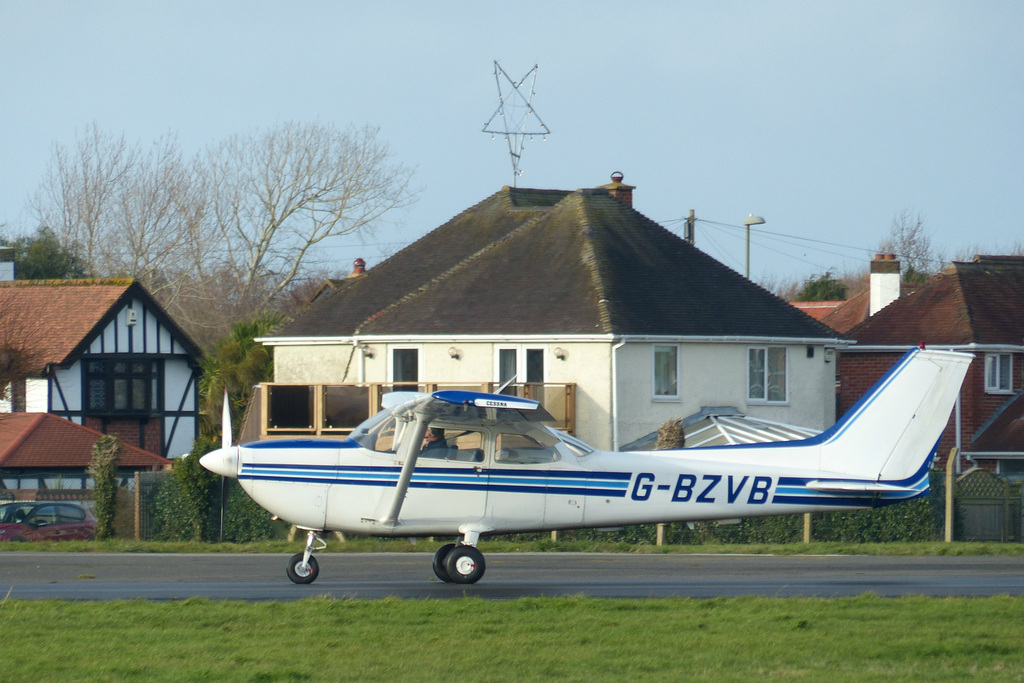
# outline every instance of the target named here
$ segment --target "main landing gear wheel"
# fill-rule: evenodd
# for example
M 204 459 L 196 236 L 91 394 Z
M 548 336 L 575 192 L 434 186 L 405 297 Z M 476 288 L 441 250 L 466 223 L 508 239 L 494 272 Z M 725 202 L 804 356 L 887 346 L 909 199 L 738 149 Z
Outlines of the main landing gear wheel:
M 450 551 L 457 547 L 455 543 L 449 543 L 439 548 L 434 555 L 432 566 L 434 572 L 438 579 L 445 583 L 453 581 L 445 566 L 445 561 Z
M 483 576 L 485 569 L 485 563 L 483 555 L 476 547 L 465 545 L 458 545 L 450 550 L 444 560 L 444 566 L 451 582 L 465 584 L 471 584 L 476 582 Z
M 290 558 L 286 570 L 287 575 L 290 580 L 297 584 L 308 584 L 313 582 L 317 578 L 319 571 L 318 563 L 315 557 L 310 556 L 307 564 L 303 564 L 304 553 L 298 553 Z

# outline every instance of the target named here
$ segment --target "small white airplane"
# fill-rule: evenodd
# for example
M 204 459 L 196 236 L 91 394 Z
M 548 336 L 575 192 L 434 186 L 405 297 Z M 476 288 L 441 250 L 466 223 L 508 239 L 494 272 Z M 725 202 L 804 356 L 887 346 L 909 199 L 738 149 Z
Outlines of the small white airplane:
M 476 546 L 481 535 L 749 517 L 882 506 L 926 495 L 933 455 L 973 356 L 965 353 L 915 349 L 910 351 L 844 416 L 824 433 L 804 440 L 689 449 L 634 452 L 604 452 L 542 424 L 553 419 L 538 402 L 504 395 L 460 391 L 386 393 L 383 410 L 355 429 L 349 438 L 268 440 L 233 446 L 229 441 L 201 458 L 202 465 L 215 473 L 237 478 L 245 491 L 272 514 L 307 531 L 306 549 L 290 558 L 286 573 L 294 583 L 312 583 L 320 572 L 313 552 L 327 547 L 319 535 L 330 530 L 377 536 L 458 536 L 460 541 L 440 547 L 433 559 L 433 571 L 441 581 L 470 584 L 484 575 L 485 559 Z

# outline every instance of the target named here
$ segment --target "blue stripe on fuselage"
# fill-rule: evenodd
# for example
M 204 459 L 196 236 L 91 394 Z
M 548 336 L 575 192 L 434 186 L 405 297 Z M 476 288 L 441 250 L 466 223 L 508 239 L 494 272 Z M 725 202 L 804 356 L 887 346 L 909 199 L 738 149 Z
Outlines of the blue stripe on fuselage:
M 551 493 L 625 498 L 632 472 L 597 472 L 497 469 L 491 470 L 421 467 L 413 472 L 410 488 L 461 490 L 484 490 L 492 492 Z M 313 465 L 301 465 L 290 463 L 244 463 L 239 478 L 254 481 L 265 481 L 386 487 L 396 486 L 401 472 L 400 467 Z

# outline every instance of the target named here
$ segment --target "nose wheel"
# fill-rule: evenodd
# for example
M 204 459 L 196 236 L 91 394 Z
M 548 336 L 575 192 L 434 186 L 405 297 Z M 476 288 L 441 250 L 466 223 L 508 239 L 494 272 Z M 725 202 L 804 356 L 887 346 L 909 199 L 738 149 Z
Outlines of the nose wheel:
M 312 555 L 316 551 L 326 548 L 326 543 L 312 530 L 308 530 L 306 546 L 303 552 L 293 555 L 289 560 L 286 569 L 287 576 L 295 584 L 309 584 L 317 579 L 319 572 L 318 560 Z

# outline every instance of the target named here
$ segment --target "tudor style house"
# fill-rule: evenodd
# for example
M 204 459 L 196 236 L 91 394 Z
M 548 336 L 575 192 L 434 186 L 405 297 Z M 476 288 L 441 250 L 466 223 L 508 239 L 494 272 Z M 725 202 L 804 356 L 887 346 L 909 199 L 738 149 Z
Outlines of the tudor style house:
M 823 430 L 835 420 L 833 350 L 845 343 L 836 333 L 710 257 L 632 208 L 632 190 L 617 173 L 608 186 L 574 191 L 504 188 L 371 269 L 325 288 L 304 313 L 276 335 L 260 341 L 274 348 L 275 380 L 282 392 L 291 384 L 378 386 L 429 390 L 449 386 L 493 390 L 510 381 L 505 391 L 540 398 L 560 419 L 560 426 L 600 448 L 618 448 L 657 429 L 664 421 L 696 413 L 706 406 L 732 406 L 749 415 Z M 273 428 L 275 408 L 264 405 L 264 425 Z M 310 402 L 329 402 L 329 394 L 321 393 Z
M 0 348 L 22 357 L 26 372 L 8 388 L 0 412 L 26 412 L 51 413 L 101 433 L 118 435 L 126 444 L 169 459 L 188 453 L 199 430 L 197 379 L 200 350 L 138 282 L 124 278 L 119 280 L 0 281 Z
M 918 345 L 971 352 L 976 356 L 965 380 L 958 403 L 937 449 L 940 466 L 954 446 L 961 448 L 961 461 L 956 463 L 958 470 L 977 464 L 999 474 L 1024 475 L 1024 256 L 976 256 L 972 262 L 957 262 L 909 294 L 898 298 L 845 334 L 858 343 L 842 350 L 839 361 L 840 387 L 840 411 L 851 407 L 903 352 Z

